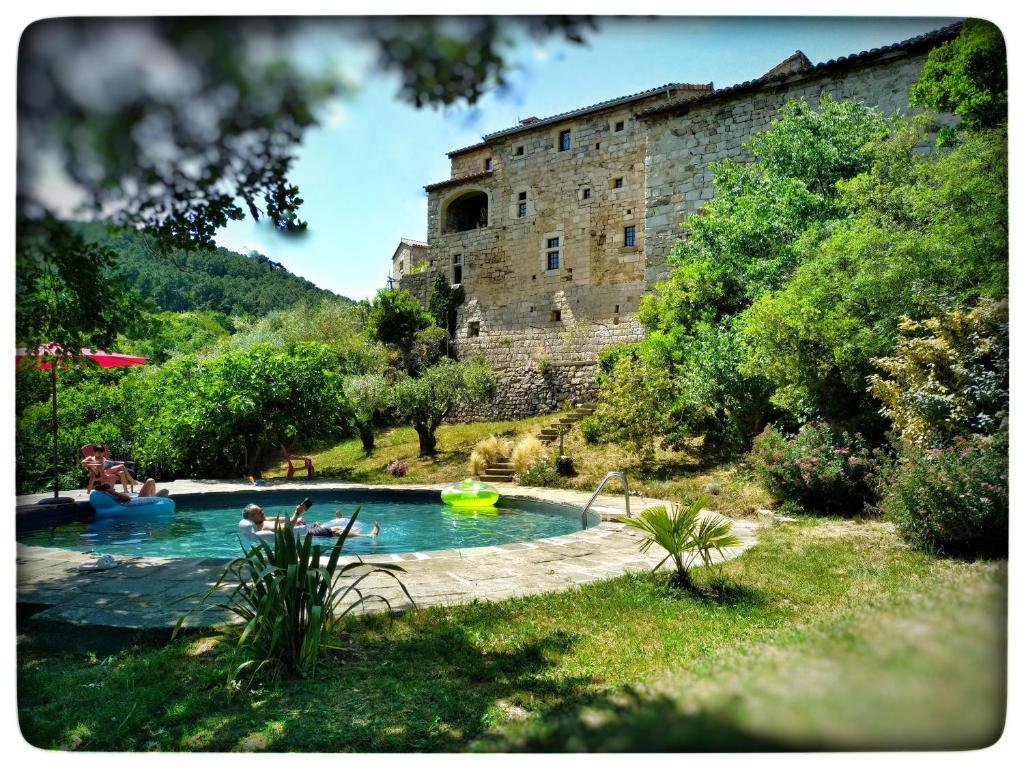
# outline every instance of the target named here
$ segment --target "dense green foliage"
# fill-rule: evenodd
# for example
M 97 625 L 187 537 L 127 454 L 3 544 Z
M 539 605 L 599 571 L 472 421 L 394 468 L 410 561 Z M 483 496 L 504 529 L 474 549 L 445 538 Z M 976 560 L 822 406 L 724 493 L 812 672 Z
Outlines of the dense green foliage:
M 450 337 L 454 337 L 458 308 L 465 300 L 465 290 L 461 284 L 456 289 L 451 286 L 444 271 L 440 269 L 435 276 L 428 303 L 428 309 L 438 327 L 445 329 Z
M 875 500 L 872 472 L 874 463 L 859 435 L 835 431 L 824 423 L 806 423 L 794 436 L 788 436 L 769 425 L 754 441 L 750 457 L 758 478 L 776 498 L 796 505 L 795 509 L 822 514 L 860 514 L 866 504 Z
M 393 351 L 397 362 L 412 374 L 420 367 L 421 359 L 415 352 L 419 336 L 422 332 L 434 327 L 433 318 L 414 296 L 407 290 L 381 289 L 377 293 L 368 311 L 366 328 L 369 337 L 385 345 Z
M 1002 34 L 996 26 L 982 19 L 967 19 L 961 32 L 955 39 L 945 43 L 929 54 L 919 81 L 911 88 L 910 104 L 938 112 L 950 112 L 960 117 L 960 128 L 971 130 L 994 127 L 1006 122 L 1008 76 L 1006 46 Z
M 403 378 L 395 388 L 396 406 L 399 416 L 413 425 L 419 438 L 420 456 L 432 455 L 436 449 L 436 431 L 442 422 L 456 407 L 480 405 L 492 399 L 496 388 L 496 380 L 493 370 L 482 361 L 456 362 L 449 360 L 443 360 L 424 371 L 420 376 Z
M 740 370 L 765 375 L 776 388 L 772 403 L 793 414 L 816 416 L 863 431 L 877 439 L 886 427 L 866 386 L 867 377 L 876 371 L 873 361 L 894 351 L 901 317 L 924 318 L 939 309 L 973 304 L 980 296 L 1003 297 L 1008 288 L 1007 149 L 1005 132 L 995 131 L 967 136 L 954 151 L 921 156 L 914 153 L 918 136 L 909 128 L 895 135 L 870 171 L 840 186 L 840 200 L 848 214 L 822 237 L 803 237 L 801 262 L 784 288 L 764 293 L 745 311 L 742 327 L 748 353 Z
M 17 226 L 16 271 L 15 341 L 31 351 L 44 344 L 58 344 L 65 354 L 78 355 L 80 348 L 107 349 L 119 333 L 129 330 L 142 318 L 137 295 L 122 284 L 124 279 L 117 271 L 116 254 L 104 245 L 89 242 L 63 223 L 47 219 L 38 220 L 20 219 Z
M 881 509 L 911 543 L 928 551 L 972 557 L 1006 557 L 1008 553 L 1009 503 L 1009 454 L 1008 429 L 989 436 L 956 437 L 948 447 L 927 449 L 911 445 L 905 447 L 899 459 L 883 479 Z
M 145 299 L 168 311 L 208 310 L 231 316 L 263 316 L 274 310 L 289 308 L 300 302 L 314 303 L 325 298 L 341 298 L 290 272 L 280 264 L 256 252 L 244 255 L 222 248 L 203 249 L 174 247 L 161 250 L 156 241 L 144 234 L 131 230 L 110 235 L 102 224 L 81 225 L 80 230 L 89 241 L 102 244 L 114 252 L 124 281 Z
M 918 322 L 905 318 L 900 325 L 900 335 L 893 356 L 874 361 L 887 376 L 871 376 L 871 392 L 883 405 L 881 413 L 891 421 L 894 440 L 924 448 L 946 444 L 956 436 L 972 433 L 987 434 L 1007 425 L 1009 401 L 1009 332 L 1007 303 L 986 300 L 970 311 L 953 310 L 943 315 Z
M 350 377 L 345 382 L 345 391 L 352 408 L 356 426 L 365 452 L 369 454 L 373 451 L 375 443 L 375 420 L 394 404 L 393 384 L 380 374 L 365 374 L 367 375 Z
M 351 431 L 352 413 L 344 392 L 337 354 L 329 348 L 311 341 L 297 345 L 289 352 L 277 351 L 264 343 L 205 360 L 180 359 L 162 367 L 140 410 L 149 415 L 135 426 L 139 436 L 138 459 L 146 468 L 202 476 L 260 475 L 265 461 L 279 455 L 281 444 L 293 447 L 298 440 L 313 441 L 339 437 Z

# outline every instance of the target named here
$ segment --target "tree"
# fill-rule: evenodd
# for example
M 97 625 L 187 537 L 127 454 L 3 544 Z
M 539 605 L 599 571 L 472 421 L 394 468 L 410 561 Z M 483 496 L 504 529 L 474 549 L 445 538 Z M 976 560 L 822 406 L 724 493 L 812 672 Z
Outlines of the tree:
M 943 44 L 929 53 L 918 82 L 911 88 L 909 104 L 939 112 L 950 112 L 960 117 L 960 129 L 973 130 L 995 127 L 1006 123 L 1008 77 L 1005 41 L 999 29 L 989 22 L 979 19 L 967 19 L 958 37 Z M 948 130 L 944 138 L 949 138 Z
M 120 332 L 128 331 L 142 318 L 142 306 L 137 295 L 125 287 L 123 277 L 117 273 L 115 255 L 104 246 L 87 242 L 73 230 L 54 220 L 20 218 L 17 228 L 16 269 L 16 341 L 32 350 L 43 344 L 58 343 L 66 355 L 77 356 L 82 347 L 102 349 L 110 346 Z
M 291 352 L 278 351 L 263 343 L 203 361 L 185 358 L 166 364 L 138 407 L 147 417 L 138 424 L 142 437 L 138 452 L 141 463 L 171 472 L 202 476 L 227 476 L 238 472 L 260 478 L 263 463 L 277 454 L 278 446 L 339 437 L 352 431 L 352 410 L 345 396 L 336 353 L 317 343 L 297 344 Z
M 466 363 L 444 360 L 427 369 L 417 378 L 408 377 L 401 380 L 395 388 L 395 399 L 399 416 L 412 424 L 419 438 L 419 455 L 423 457 L 433 455 L 436 451 L 436 429 L 455 408 L 462 405 L 469 406 L 482 404 L 493 399 L 496 387 L 496 377 L 490 367 L 482 361 L 476 360 Z
M 361 376 L 351 377 L 345 380 L 345 392 L 353 410 L 356 428 L 359 434 L 365 453 L 369 455 L 373 451 L 375 443 L 374 420 L 394 403 L 393 385 L 379 374 L 369 374 Z
M 356 22 L 346 19 L 175 17 L 116 19 L 56 18 L 33 23 L 22 36 L 18 67 L 19 193 L 26 200 L 36 199 L 43 158 L 55 158 L 83 194 L 90 210 L 107 213 L 117 225 L 141 226 L 167 244 L 211 246 L 217 229 L 246 215 L 265 220 L 282 233 L 297 234 L 307 229 L 297 212 L 303 200 L 289 176 L 304 133 L 317 122 L 321 106 L 344 90 L 340 69 L 324 50 L 347 50 L 346 35 L 355 32 L 379 48 L 379 66 L 403 79 L 401 96 L 418 107 L 475 103 L 486 90 L 501 85 L 508 67 L 509 23 L 519 25 L 536 37 L 558 34 L 578 44 L 591 20 L 560 16 L 509 20 L 497 17 L 373 19 Z M 337 37 L 337 46 L 309 45 L 311 35 Z M 300 49 L 306 60 L 297 64 Z
M 848 214 L 828 231 L 801 241 L 801 264 L 783 289 L 764 293 L 744 313 L 740 323 L 747 351 L 740 370 L 766 376 L 776 388 L 774 404 L 804 418 L 812 414 L 879 439 L 887 427 L 868 391 L 867 380 L 876 370 L 872 360 L 893 353 L 902 317 L 925 318 L 954 307 L 972 306 L 980 297 L 1005 298 L 1008 287 L 1007 137 L 999 130 L 965 135 L 958 148 L 923 157 L 916 154 L 914 132 L 908 128 L 889 143 L 869 172 L 840 185 L 842 205 Z
M 414 373 L 418 367 L 418 358 L 413 354 L 417 339 L 417 334 L 431 327 L 434 323 L 431 315 L 423 308 L 418 299 L 406 290 L 380 289 L 369 309 L 367 320 L 367 332 L 370 337 L 390 347 L 400 355 L 402 366 L 410 373 Z

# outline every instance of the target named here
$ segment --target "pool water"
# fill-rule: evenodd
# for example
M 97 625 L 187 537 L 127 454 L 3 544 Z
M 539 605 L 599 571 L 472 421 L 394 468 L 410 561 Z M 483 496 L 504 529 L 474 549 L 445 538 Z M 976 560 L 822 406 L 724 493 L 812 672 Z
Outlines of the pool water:
M 85 552 L 167 557 L 237 557 L 242 551 L 237 529 L 244 505 L 257 502 L 269 517 L 292 514 L 296 504 L 308 495 L 315 503 L 303 517 L 307 523 L 333 521 L 338 509 L 346 519 L 360 507 L 353 531 L 368 532 L 376 519 L 382 529 L 379 537 L 352 537 L 344 543 L 344 553 L 365 555 L 497 545 L 566 534 L 582 529 L 581 510 L 572 506 L 525 499 L 501 499 L 493 510 L 457 510 L 441 504 L 439 492 L 363 490 L 274 491 L 175 496 L 177 507 L 174 513 L 148 516 L 107 516 L 18 533 L 18 540 L 25 544 L 56 547 Z M 599 518 L 591 513 L 587 525 L 596 525 Z M 318 541 L 329 547 L 333 540 L 326 537 Z

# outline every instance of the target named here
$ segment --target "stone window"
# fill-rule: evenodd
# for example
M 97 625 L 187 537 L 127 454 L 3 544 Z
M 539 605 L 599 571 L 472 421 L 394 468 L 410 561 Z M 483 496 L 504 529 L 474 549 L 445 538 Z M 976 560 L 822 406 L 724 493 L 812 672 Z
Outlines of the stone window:
M 617 132 L 624 130 L 624 121 L 619 121 L 615 123 L 614 131 Z
M 525 217 L 527 214 L 527 202 L 518 202 L 518 217 L 521 218 Z
M 468 325 L 468 337 L 479 337 L 480 333 L 480 321 L 471 321 Z
M 596 151 L 597 150 L 600 150 L 601 145 L 600 142 L 597 142 L 595 146 Z
M 461 254 L 454 254 L 452 257 L 452 285 L 458 285 L 462 283 L 462 276 L 463 262 Z
M 559 142 L 558 146 L 560 152 L 571 149 L 571 130 L 560 130 L 559 137 Z
M 559 269 L 560 261 L 560 238 L 547 238 L 547 244 L 545 254 L 545 268 L 549 271 L 554 271 Z
M 581 192 L 581 200 L 587 200 L 591 199 L 591 188 L 583 188 Z
M 618 177 L 613 180 L 613 189 L 622 189 L 624 186 L 624 181 L 623 177 Z
M 561 319 L 561 314 L 560 310 L 551 310 L 549 314 L 549 320 L 552 322 L 559 322 Z
M 468 191 L 448 204 L 445 219 L 445 232 L 459 232 L 488 227 L 488 197 L 486 193 L 478 191 Z
M 520 145 L 516 147 L 515 151 L 515 155 L 518 156 L 523 156 L 525 152 L 525 148 L 524 145 Z
M 484 170 L 489 171 L 493 168 L 492 158 L 489 157 L 484 160 Z
M 628 226 L 624 228 L 624 236 L 623 245 L 627 247 L 635 246 L 635 226 Z
M 518 200 L 521 201 L 525 201 L 527 198 L 527 192 L 523 191 L 518 193 Z
M 399 276 L 403 275 L 404 273 L 404 262 L 403 260 L 399 260 L 398 265 L 398 269 L 397 271 Z

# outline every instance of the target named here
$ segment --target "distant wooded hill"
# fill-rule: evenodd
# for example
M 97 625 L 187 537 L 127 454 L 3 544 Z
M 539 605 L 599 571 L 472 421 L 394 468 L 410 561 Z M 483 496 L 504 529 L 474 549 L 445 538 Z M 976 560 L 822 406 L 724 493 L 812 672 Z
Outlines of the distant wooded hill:
M 275 310 L 288 308 L 301 301 L 315 301 L 327 297 L 348 300 L 290 272 L 281 265 L 256 252 L 245 255 L 222 248 L 208 251 L 175 249 L 159 252 L 150 246 L 142 235 L 133 231 L 111 236 L 102 224 L 82 224 L 82 231 L 88 239 L 102 242 L 118 254 L 120 270 L 142 297 L 169 311 L 211 310 L 230 315 L 264 315 Z

